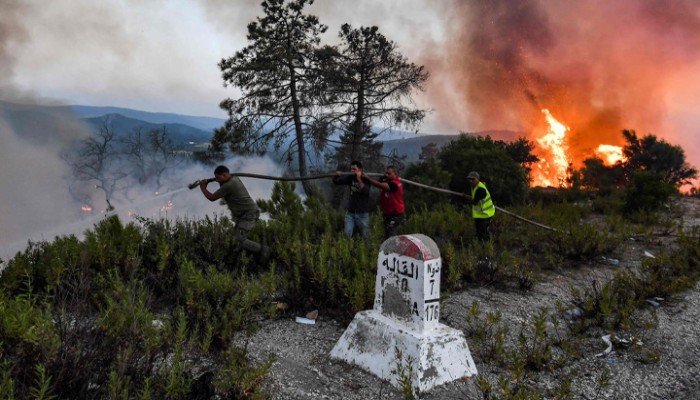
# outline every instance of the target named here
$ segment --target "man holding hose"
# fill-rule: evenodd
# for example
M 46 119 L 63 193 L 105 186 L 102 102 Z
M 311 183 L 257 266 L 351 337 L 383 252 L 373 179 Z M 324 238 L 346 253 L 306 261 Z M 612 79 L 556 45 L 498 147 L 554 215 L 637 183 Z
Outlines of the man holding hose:
M 199 185 L 201 190 L 205 197 L 212 202 L 221 199 L 223 199 L 231 212 L 232 219 L 235 223 L 234 235 L 241 247 L 251 253 L 256 255 L 259 263 L 264 264 L 269 260 L 270 251 L 269 247 L 260 244 L 246 238 L 258 220 L 260 215 L 260 211 L 256 203 L 250 196 L 247 190 L 239 178 L 231 175 L 229 170 L 226 166 L 220 165 L 214 170 L 215 180 L 221 187 L 212 194 L 207 188 L 207 184 L 211 182 L 211 179 L 201 179 Z
M 476 237 L 482 243 L 490 240 L 490 226 L 492 218 L 495 213 L 495 206 L 488 190 L 484 183 L 480 181 L 480 176 L 475 170 L 468 174 L 467 179 L 472 187 L 469 195 L 464 194 L 464 197 L 470 200 L 472 215 L 475 223 Z
M 385 174 L 379 180 L 375 180 L 365 173 L 362 173 L 362 177 L 375 186 L 382 190 L 380 197 L 380 206 L 382 210 L 384 224 L 385 236 L 387 238 L 397 235 L 399 226 L 405 221 L 404 213 L 405 209 L 403 190 L 403 184 L 397 173 L 396 168 L 390 165 L 386 167 Z

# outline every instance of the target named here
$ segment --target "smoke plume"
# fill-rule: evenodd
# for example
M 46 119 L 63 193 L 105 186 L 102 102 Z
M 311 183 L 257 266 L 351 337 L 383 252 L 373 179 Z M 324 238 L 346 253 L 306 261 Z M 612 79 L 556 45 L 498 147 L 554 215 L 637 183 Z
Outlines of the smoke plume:
M 448 28 L 445 43 L 433 45 L 423 53 L 422 60 L 430 69 L 433 79 L 427 93 L 441 120 L 450 128 L 465 130 L 511 129 L 531 133 L 542 129 L 544 122 L 542 108 L 548 108 L 554 116 L 572 129 L 569 139 L 571 161 L 579 162 L 601 143 L 622 145 L 621 129 L 627 128 L 653 133 L 679 143 L 695 152 L 697 145 L 691 138 L 695 132 L 680 132 L 666 117 L 685 105 L 669 104 L 669 97 L 684 97 L 679 81 L 697 89 L 696 75 L 700 53 L 700 3 L 693 0 L 664 1 L 660 0 L 579 1 L 520 0 L 464 1 L 454 0 L 445 15 Z M 692 155 L 696 163 L 700 157 L 699 152 Z

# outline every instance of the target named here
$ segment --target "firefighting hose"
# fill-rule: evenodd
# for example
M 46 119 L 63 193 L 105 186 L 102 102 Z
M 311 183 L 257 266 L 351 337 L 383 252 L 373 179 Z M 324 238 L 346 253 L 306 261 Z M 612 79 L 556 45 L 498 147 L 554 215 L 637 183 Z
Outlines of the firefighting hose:
M 230 173 L 231 176 L 252 178 L 268 180 L 285 181 L 302 181 L 337 177 L 337 174 L 328 174 L 314 175 L 303 177 L 281 177 L 258 174 L 246 173 Z M 556 228 L 551 227 L 528 219 L 497 206 L 495 206 L 496 210 L 522 221 L 546 230 L 554 232 L 559 232 Z M 417 187 L 442 193 L 465 197 L 464 193 L 457 192 L 427 185 L 401 178 L 401 182 Z M 198 180 L 188 185 L 190 191 L 200 185 L 201 180 Z M 366 175 L 373 176 L 384 176 L 380 173 L 366 173 Z M 209 183 L 215 181 L 215 177 L 204 180 Z

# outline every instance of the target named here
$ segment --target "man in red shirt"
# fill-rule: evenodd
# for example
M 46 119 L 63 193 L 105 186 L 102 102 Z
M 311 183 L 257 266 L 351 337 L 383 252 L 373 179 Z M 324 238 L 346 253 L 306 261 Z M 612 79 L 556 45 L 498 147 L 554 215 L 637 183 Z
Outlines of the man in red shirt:
M 377 187 L 382 190 L 380 197 L 380 205 L 383 215 L 385 234 L 386 237 L 396 236 L 398 227 L 404 222 L 404 213 L 405 209 L 402 183 L 394 166 L 389 165 L 386 169 L 384 176 L 379 179 L 381 180 L 376 180 L 363 173 L 363 178 L 366 178 L 372 185 Z

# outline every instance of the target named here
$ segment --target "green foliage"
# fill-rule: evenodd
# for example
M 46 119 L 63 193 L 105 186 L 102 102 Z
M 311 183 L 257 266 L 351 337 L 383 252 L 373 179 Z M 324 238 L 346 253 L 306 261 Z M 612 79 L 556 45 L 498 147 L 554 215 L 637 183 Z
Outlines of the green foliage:
M 289 154 L 295 153 L 300 176 L 308 175 L 305 143 L 314 143 L 319 149 L 329 133 L 328 129 L 311 129 L 319 126 L 315 113 L 320 102 L 318 93 L 319 65 L 315 52 L 320 42 L 320 36 L 328 28 L 319 22 L 317 17 L 304 13 L 305 9 L 314 0 L 267 0 L 261 3 L 264 15 L 248 25 L 248 45 L 220 63 L 224 84 L 236 87 L 241 93 L 240 98 L 223 100 L 219 106 L 228 112 L 229 118 L 224 127 L 216 130 L 212 142 L 213 149 L 220 152 L 226 144 L 234 152 L 263 152 L 272 140 L 277 150 L 289 136 L 293 137 L 287 150 Z M 308 196 L 314 192 L 310 181 L 303 181 L 303 186 Z
M 466 332 L 467 336 L 474 340 L 478 345 L 474 347 L 474 351 L 482 358 L 486 360 L 490 360 L 502 365 L 506 360 L 505 341 L 510 330 L 502 320 L 502 316 L 499 311 L 486 313 L 486 315 L 482 315 L 478 302 L 473 301 L 467 316 L 467 323 L 468 327 Z
M 511 356 L 514 363 L 521 364 L 527 369 L 537 371 L 546 369 L 551 370 L 555 368 L 561 361 L 555 357 L 554 352 L 555 341 L 548 329 L 548 324 L 553 318 L 547 308 L 542 308 L 533 316 L 530 324 L 522 322 L 518 336 L 518 345 L 517 350 L 513 352 Z
M 264 204 L 275 216 L 255 227 L 250 236 L 274 248 L 271 262 L 263 270 L 234 244 L 232 222 L 225 218 L 170 222 L 142 219 L 139 224 L 123 224 L 115 217 L 102 221 L 81 240 L 71 236 L 48 243 L 34 243 L 10 260 L 0 282 L 0 354 L 4 371 L 0 374 L 0 389 L 17 398 L 27 398 L 32 390 L 60 398 L 189 398 L 196 381 L 195 368 L 202 359 L 211 360 L 217 395 L 223 398 L 262 398 L 262 383 L 272 361 L 256 365 L 237 344 L 255 332 L 259 321 L 274 315 L 273 303 L 282 292 L 293 311 L 312 306 L 326 315 L 345 320 L 357 311 L 369 308 L 373 300 L 377 251 L 383 239 L 380 219 L 373 215 L 369 239 L 349 239 L 342 235 L 342 213 L 313 197 L 302 202 L 288 183 L 275 185 L 273 200 Z M 443 293 L 475 284 L 532 289 L 542 267 L 563 268 L 573 260 L 591 260 L 614 251 L 633 227 L 619 215 L 593 216 L 590 205 L 562 203 L 541 203 L 512 209 L 517 213 L 560 229 L 554 234 L 498 213 L 494 221 L 494 239 L 487 244 L 475 243 L 473 222 L 464 208 L 447 203 L 414 209 L 401 232 L 421 232 L 435 239 L 443 256 Z M 612 281 L 578 289 L 571 302 L 584 312 L 569 325 L 575 333 L 597 326 L 612 329 L 634 327 L 639 321 L 634 312 L 647 297 L 668 296 L 693 286 L 700 278 L 700 242 L 696 231 L 681 235 L 674 250 L 645 261 L 637 271 L 620 270 Z M 561 366 L 563 355 L 578 356 L 574 341 L 559 336 L 557 320 L 542 310 L 512 334 L 499 312 L 481 313 L 476 302 L 469 313 L 467 335 L 476 342 L 475 354 L 504 368 L 503 381 L 479 381 L 492 398 L 526 398 L 538 395 L 529 382 L 532 371 L 548 371 Z M 545 393 L 551 398 L 566 398 L 567 382 Z M 44 376 L 37 381 L 36 363 L 44 366 Z M 653 363 L 654 352 L 639 357 Z
M 633 178 L 634 172 L 643 171 L 659 178 L 662 182 L 673 187 L 677 187 L 688 182 L 697 176 L 698 171 L 687 164 L 684 151 L 680 146 L 672 145 L 665 141 L 659 139 L 654 135 L 647 135 L 639 138 L 634 130 L 624 130 L 622 134 L 627 142 L 623 149 L 623 153 L 627 160 L 624 165 L 628 175 Z
M 172 340 L 174 344 L 174 350 L 171 357 L 167 362 L 163 363 L 162 370 L 164 377 L 164 392 L 167 398 L 172 399 L 185 399 L 189 397 L 190 388 L 192 383 L 187 371 L 187 366 L 183 352 L 187 337 L 187 322 L 183 309 L 179 308 L 174 311 L 175 325 L 175 329 Z
M 30 394 L 34 400 L 53 400 L 57 398 L 53 393 L 52 389 L 51 376 L 47 374 L 44 364 L 36 364 L 35 369 L 36 377 L 35 386 L 30 389 Z
M 584 289 L 572 288 L 572 304 L 582 310 L 583 318 L 575 320 L 571 327 L 575 331 L 584 331 L 593 326 L 600 326 L 612 329 L 622 328 L 627 329 L 633 327 L 633 316 L 636 309 L 648 298 L 658 296 L 667 297 L 692 287 L 700 280 L 700 237 L 697 230 L 691 235 L 683 235 L 678 242 L 678 248 L 671 254 L 659 254 L 655 258 L 644 260 L 640 272 L 624 271 L 617 272 L 613 279 L 602 285 L 594 281 Z
M 396 346 L 395 351 L 395 366 L 391 373 L 396 375 L 400 390 L 404 400 L 413 400 L 417 399 L 419 394 L 417 390 L 414 386 L 414 383 L 416 378 L 414 370 L 414 364 L 415 360 L 410 356 L 404 357 L 400 349 Z
M 676 193 L 676 190 L 672 184 L 665 182 L 659 175 L 652 172 L 644 171 L 634 171 L 632 175 L 630 186 L 627 191 L 625 197 L 624 212 L 628 214 L 639 213 L 652 213 L 660 209 L 666 202 L 670 196 Z
M 113 269 L 107 276 L 102 290 L 99 295 L 101 297 L 99 318 L 97 324 L 105 333 L 111 344 L 117 347 L 123 345 L 125 340 L 132 343 L 141 343 L 148 348 L 155 348 L 159 343 L 157 332 L 152 323 L 154 316 L 150 311 L 149 302 L 149 292 L 141 282 L 124 282 Z
M 281 181 L 275 183 L 270 200 L 258 200 L 257 203 L 262 212 L 268 212 L 271 218 L 278 218 L 281 216 L 288 218 L 298 218 L 301 214 L 303 210 L 302 202 L 295 192 L 295 187 L 293 183 Z
M 591 224 L 572 224 L 565 227 L 566 231 L 562 231 L 552 234 L 552 242 L 557 253 L 570 260 L 591 260 L 603 254 L 609 254 L 620 245 L 623 239 L 622 235 L 614 233 Z
M 196 268 L 191 261 L 182 260 L 180 270 L 180 280 L 185 312 L 190 323 L 204 340 L 202 344 L 207 349 L 212 343 L 218 348 L 227 348 L 235 333 L 243 331 L 249 335 L 255 332 L 256 324 L 252 323 L 254 313 L 264 309 L 263 300 L 271 298 L 276 288 L 276 281 L 274 277 L 274 269 L 255 280 L 246 274 L 234 276 L 226 272 L 221 272 L 211 266 L 204 270 Z
M 384 36 L 377 26 L 353 28 L 350 24 L 342 24 L 339 34 L 340 42 L 337 47 L 327 46 L 317 52 L 321 68 L 320 90 L 323 97 L 322 104 L 328 108 L 328 114 L 322 119 L 341 131 L 340 139 L 341 145 L 337 147 L 334 157 L 340 165 L 348 166 L 351 161 L 360 160 L 368 170 L 379 166 L 382 144 L 374 142 L 378 134 L 371 129 L 380 121 L 384 128 L 402 127 L 408 129 L 417 127 L 424 118 L 426 111 L 406 106 L 405 103 L 410 103 L 412 93 L 420 89 L 429 76 L 424 67 L 409 63 L 398 50 L 396 44 Z M 393 79 L 385 79 L 389 75 Z
M 471 171 L 477 171 L 487 186 L 495 204 L 504 206 L 523 203 L 526 197 L 529 179 L 528 172 L 523 165 L 512 159 L 508 152 L 500 145 L 489 137 L 474 137 L 463 134 L 444 147 L 438 157 L 441 167 L 452 175 L 450 189 L 467 194 L 468 189 L 467 174 Z
M 583 166 L 580 171 L 581 175 L 581 185 L 587 188 L 594 189 L 598 191 L 600 195 L 606 196 L 611 194 L 617 188 L 624 186 L 625 182 L 624 169 L 621 163 L 610 166 L 606 165 L 602 159 L 594 157 L 583 160 Z
M 419 183 L 440 188 L 447 188 L 451 180 L 451 174 L 442 168 L 438 163 L 431 161 L 426 162 L 410 164 L 403 174 L 406 179 Z M 415 210 L 431 208 L 441 203 L 445 203 L 450 199 L 445 194 L 419 188 L 415 188 L 411 187 L 411 190 L 406 190 L 404 193 L 406 205 Z
M 215 379 L 214 384 L 218 391 L 226 398 L 246 400 L 257 400 L 266 398 L 262 388 L 263 381 L 268 374 L 271 367 L 274 361 L 274 357 L 271 357 L 261 364 L 257 366 L 252 366 L 247 354 L 244 349 L 236 348 L 231 348 L 224 355 L 224 363 L 222 367 L 218 372 Z
M 248 262 L 233 240 L 233 224 L 227 219 L 176 222 L 141 220 L 142 226 L 124 225 L 116 218 L 108 218 L 86 233 L 84 241 L 72 236 L 60 238 L 51 243 L 33 243 L 8 262 L 0 280 L 0 353 L 9 367 L 0 378 L 0 385 L 19 398 L 27 397 L 31 390 L 64 398 L 106 397 L 117 398 L 187 398 L 191 389 L 191 363 L 186 359 L 204 354 L 215 359 L 230 345 L 231 339 L 237 332 L 252 333 L 256 326 L 254 315 L 269 315 L 270 301 L 276 288 L 274 267 L 268 273 L 254 274 L 246 272 Z M 37 361 L 46 367 L 40 386 L 35 380 L 31 368 Z M 99 388 L 89 387 L 89 382 L 103 382 Z M 262 233 L 260 226 L 250 234 L 254 237 Z M 46 390 L 51 370 L 50 392 Z

